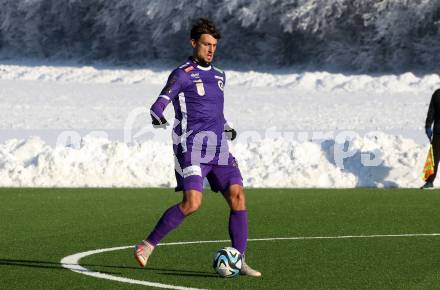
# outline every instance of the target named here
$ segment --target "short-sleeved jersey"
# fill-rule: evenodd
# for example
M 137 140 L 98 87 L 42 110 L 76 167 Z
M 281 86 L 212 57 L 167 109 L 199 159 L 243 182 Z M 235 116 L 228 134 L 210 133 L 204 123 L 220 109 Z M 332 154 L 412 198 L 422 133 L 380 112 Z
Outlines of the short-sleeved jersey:
M 166 85 L 162 91 L 159 97 L 172 102 L 175 112 L 175 121 L 173 131 L 174 152 L 176 156 L 184 159 L 189 164 L 195 163 L 190 159 L 201 155 L 202 159 L 200 163 L 215 164 L 219 164 L 219 157 L 225 156 L 229 153 L 226 140 L 224 133 L 225 123 L 226 123 L 223 111 L 224 107 L 224 95 L 225 75 L 223 71 L 211 65 L 207 67 L 202 66 L 190 58 L 183 64 L 174 70 L 169 77 Z

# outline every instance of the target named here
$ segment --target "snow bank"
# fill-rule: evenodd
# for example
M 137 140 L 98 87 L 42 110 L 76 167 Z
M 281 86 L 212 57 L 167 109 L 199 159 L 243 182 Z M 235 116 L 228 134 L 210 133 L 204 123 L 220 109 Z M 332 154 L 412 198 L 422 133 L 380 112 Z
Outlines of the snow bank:
M 414 187 L 421 184 L 420 175 L 427 148 L 417 144 L 412 140 L 380 133 L 373 136 L 356 136 L 350 144 L 341 145 L 331 139 L 320 142 L 300 142 L 283 139 L 265 139 L 253 142 L 239 142 L 232 145 L 232 149 L 238 160 L 244 179 L 245 185 L 249 187 L 329 187 L 341 188 L 364 187 Z M 174 163 L 170 144 L 151 141 L 130 145 L 121 142 L 91 137 L 85 137 L 78 148 L 68 147 L 52 147 L 36 137 L 23 140 L 12 139 L 0 144 L 0 186 L 15 187 L 21 186 L 32 187 L 161 187 L 171 187 L 175 186 L 174 175 Z
M 250 71 L 228 71 L 225 92 L 225 114 L 227 119 L 234 124 L 239 131 L 256 129 L 263 131 L 270 127 L 275 127 L 280 130 L 383 130 L 393 130 L 399 132 L 406 130 L 420 131 L 422 139 L 424 122 L 431 95 L 440 85 L 440 78 L 439 74 L 419 75 L 408 73 L 397 75 L 348 75 L 325 72 L 301 72 L 280 70 L 269 73 Z M 158 96 L 171 70 L 164 68 L 127 68 L 99 66 L 80 66 L 52 63 L 46 66 L 41 63 L 12 62 L 0 64 L 0 129 L 13 130 L 52 129 L 122 130 L 132 114 L 138 108 L 143 108 L 135 123 L 136 128 L 149 124 L 148 108 Z M 168 108 L 166 113 L 169 120 L 173 118 L 173 108 Z M 5 140 L 0 133 L 0 142 Z
M 291 70 L 280 70 L 267 73 L 252 71 L 246 71 L 226 70 L 228 86 L 238 86 L 248 88 L 275 87 L 280 88 L 329 92 L 333 91 L 356 92 L 394 93 L 409 92 L 432 91 L 440 86 L 440 74 L 428 74 L 418 76 L 410 72 L 397 75 L 346 75 L 338 73 L 322 72 L 298 72 Z M 118 84 L 146 84 L 163 86 L 172 68 L 152 69 L 106 67 L 54 65 L 43 65 L 41 61 L 30 66 L 29 63 L 17 64 L 3 62 L 0 66 L 0 80 L 14 80 L 47 81 L 75 83 Z
M 279 70 L 271 73 L 248 71 L 227 71 L 227 83 L 225 99 L 225 116 L 239 132 L 239 139 L 252 132 L 261 137 L 253 141 L 241 140 L 233 145 L 233 150 L 238 159 L 247 186 L 256 187 L 413 187 L 420 184 L 420 173 L 427 150 L 423 126 L 431 93 L 440 86 L 440 76 L 436 74 L 418 76 L 412 73 L 397 75 L 347 75 L 324 72 L 300 72 Z M 168 69 L 152 69 L 103 67 L 32 63 L 11 62 L 0 64 L 0 146 L 0 186 L 64 186 L 68 187 L 97 186 L 121 186 L 134 187 L 155 186 L 172 187 L 174 183 L 174 165 L 168 131 L 153 132 L 148 114 L 148 107 L 158 95 L 169 73 Z M 385 131 L 391 134 L 357 135 L 349 146 L 337 138 L 340 132 L 346 130 L 356 132 Z M 82 140 L 78 147 L 52 147 L 62 136 Z M 322 143 L 312 138 L 314 133 L 326 135 Z M 93 133 L 97 136 L 107 136 L 111 140 L 83 136 Z M 166 112 L 167 120 L 172 120 L 173 111 L 170 107 Z M 394 134 L 409 136 L 415 139 L 394 136 Z M 40 137 L 25 138 L 34 134 Z

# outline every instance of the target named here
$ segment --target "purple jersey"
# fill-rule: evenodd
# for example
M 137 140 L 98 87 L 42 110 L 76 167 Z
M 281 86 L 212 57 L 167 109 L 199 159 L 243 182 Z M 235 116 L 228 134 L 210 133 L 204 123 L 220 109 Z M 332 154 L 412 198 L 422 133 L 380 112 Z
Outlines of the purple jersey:
M 205 164 L 228 164 L 229 152 L 226 139 L 224 132 L 226 122 L 223 114 L 224 104 L 224 93 L 225 75 L 223 71 L 211 65 L 207 67 L 203 67 L 190 58 L 188 61 L 174 70 L 169 77 L 166 85 L 158 98 L 151 108 L 151 112 L 160 118 L 163 117 L 163 111 L 168 104 L 172 102 L 175 112 L 175 122 L 173 128 L 173 147 L 175 155 L 181 160 L 185 160 L 186 164 L 204 163 Z

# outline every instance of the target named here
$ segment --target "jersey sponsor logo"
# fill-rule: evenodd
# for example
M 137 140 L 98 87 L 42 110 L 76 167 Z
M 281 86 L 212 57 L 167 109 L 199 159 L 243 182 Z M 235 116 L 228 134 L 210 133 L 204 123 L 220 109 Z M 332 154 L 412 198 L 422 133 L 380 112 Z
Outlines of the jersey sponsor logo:
M 217 82 L 219 87 L 221 91 L 224 91 L 224 84 L 222 80 L 220 80 Z
M 188 73 L 189 72 L 193 70 L 195 68 L 192 66 L 190 66 L 184 69 L 184 71 Z
M 193 78 L 200 78 L 200 77 L 199 73 L 192 73 L 190 76 Z
M 197 92 L 200 95 L 198 96 L 203 96 L 205 95 L 205 91 L 203 83 L 201 80 L 196 80 L 198 81 L 195 81 Z
M 216 80 L 217 79 L 221 79 L 220 80 L 224 81 L 224 78 L 221 76 L 219 76 L 215 75 Z

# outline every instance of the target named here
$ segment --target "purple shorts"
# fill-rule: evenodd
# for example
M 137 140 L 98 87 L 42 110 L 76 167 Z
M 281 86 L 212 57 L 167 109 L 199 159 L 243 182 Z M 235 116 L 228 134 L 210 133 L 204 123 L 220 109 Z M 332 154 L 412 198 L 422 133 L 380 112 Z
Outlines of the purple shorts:
M 176 169 L 175 173 L 177 184 L 175 191 L 197 190 L 198 191 L 203 192 L 203 181 L 206 176 L 212 191 L 225 193 L 232 184 L 243 185 L 242 178 L 238 165 L 234 157 L 231 154 L 228 161 L 228 165 L 206 164 L 182 166 L 182 161 L 178 160 L 183 172 L 179 173 Z

